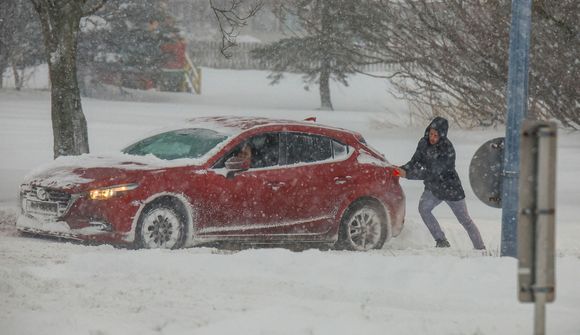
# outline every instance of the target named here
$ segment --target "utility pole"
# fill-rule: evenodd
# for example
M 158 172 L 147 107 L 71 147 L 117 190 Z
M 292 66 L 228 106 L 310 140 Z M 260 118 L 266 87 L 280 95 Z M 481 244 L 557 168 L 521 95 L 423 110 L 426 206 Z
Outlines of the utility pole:
M 502 194 L 502 219 L 501 242 L 501 256 L 507 256 L 516 257 L 517 249 L 517 222 L 519 197 L 518 190 L 520 163 L 519 149 L 520 145 L 520 131 L 522 123 L 527 114 L 529 58 L 531 27 L 531 8 L 532 0 L 512 0 L 512 10 L 509 55 L 509 68 L 507 92 L 507 119 L 503 171 Z

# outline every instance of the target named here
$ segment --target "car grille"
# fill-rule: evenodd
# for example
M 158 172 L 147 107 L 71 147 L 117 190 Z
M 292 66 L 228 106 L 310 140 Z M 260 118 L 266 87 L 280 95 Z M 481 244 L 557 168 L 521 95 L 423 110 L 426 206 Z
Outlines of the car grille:
M 47 218 L 57 218 L 63 216 L 68 210 L 76 198 L 72 195 L 63 191 L 35 186 L 33 186 L 22 190 L 21 195 L 21 201 L 23 212 L 33 216 L 39 216 Z

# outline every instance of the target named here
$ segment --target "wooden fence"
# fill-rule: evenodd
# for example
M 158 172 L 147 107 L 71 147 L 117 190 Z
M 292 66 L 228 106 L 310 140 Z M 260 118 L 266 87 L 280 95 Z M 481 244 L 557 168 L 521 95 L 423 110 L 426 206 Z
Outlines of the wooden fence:
M 197 66 L 216 68 L 250 70 L 271 70 L 268 66 L 260 63 L 259 61 L 251 57 L 250 51 L 255 48 L 263 45 L 262 43 L 250 42 L 242 42 L 228 50 L 232 55 L 229 59 L 224 56 L 220 53 L 221 42 L 215 41 L 196 41 L 189 43 L 189 53 L 193 62 Z M 396 69 L 397 64 L 374 64 L 364 66 L 359 69 L 365 72 L 390 72 Z

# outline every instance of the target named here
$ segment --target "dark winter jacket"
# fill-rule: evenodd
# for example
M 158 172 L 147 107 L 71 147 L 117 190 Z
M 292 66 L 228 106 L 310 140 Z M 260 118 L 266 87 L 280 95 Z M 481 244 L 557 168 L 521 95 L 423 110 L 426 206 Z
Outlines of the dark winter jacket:
M 448 125 L 448 121 L 441 117 L 436 117 L 426 129 L 424 137 L 420 139 L 415 153 L 410 161 L 401 167 L 406 171 L 406 176 L 408 179 L 423 180 L 425 185 L 425 189 L 431 191 L 438 199 L 446 201 L 456 201 L 466 198 L 458 175 L 455 169 L 455 151 L 453 146 L 447 137 Z M 429 130 L 432 128 L 437 130 L 440 136 L 439 142 L 431 146 L 429 140 Z

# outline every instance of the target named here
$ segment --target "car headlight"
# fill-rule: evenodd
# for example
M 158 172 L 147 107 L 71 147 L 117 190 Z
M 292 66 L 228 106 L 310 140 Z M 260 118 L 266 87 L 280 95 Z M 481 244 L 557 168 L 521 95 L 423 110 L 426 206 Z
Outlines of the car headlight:
M 104 200 L 109 199 L 121 193 L 132 190 L 138 187 L 138 184 L 126 184 L 124 185 L 119 185 L 103 188 L 91 190 L 89 192 L 89 196 L 91 200 Z

